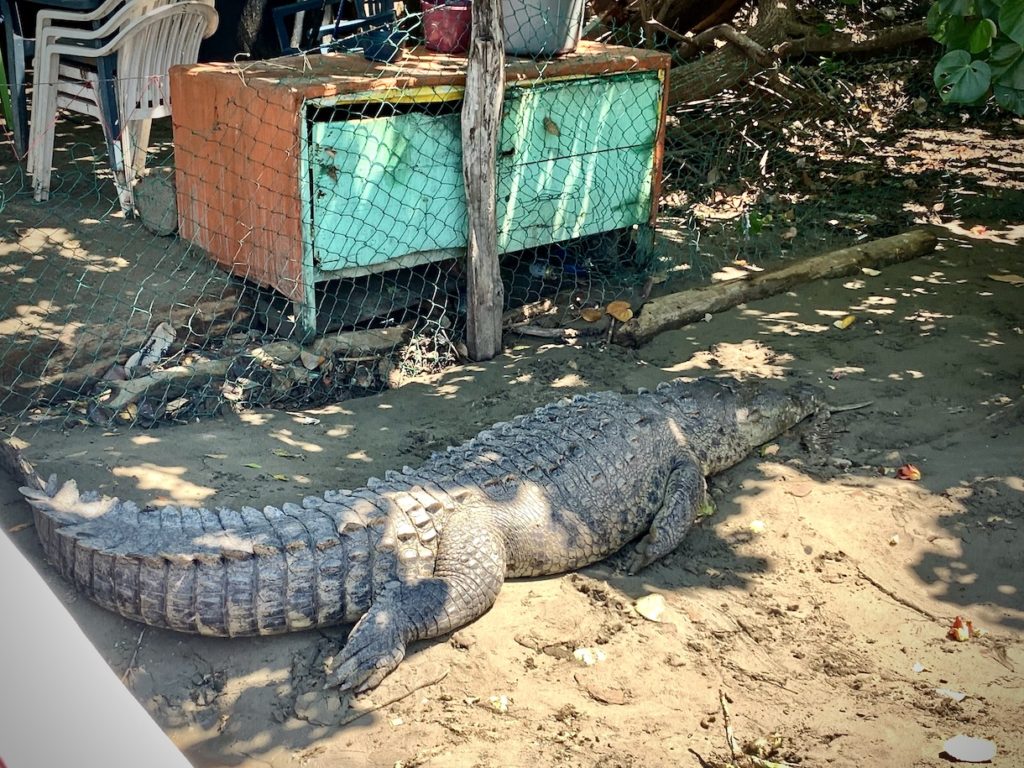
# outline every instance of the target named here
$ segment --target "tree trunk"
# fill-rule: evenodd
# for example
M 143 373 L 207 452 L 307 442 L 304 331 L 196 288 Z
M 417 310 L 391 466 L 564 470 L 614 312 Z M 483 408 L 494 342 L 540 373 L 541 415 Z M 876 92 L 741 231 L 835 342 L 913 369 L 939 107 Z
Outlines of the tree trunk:
M 762 69 L 744 52 L 732 45 L 720 47 L 696 60 L 673 68 L 670 75 L 669 103 L 693 102 L 709 98 L 753 76 Z M 764 48 L 769 48 L 785 40 L 789 12 L 778 0 L 758 0 L 756 23 L 745 33 L 747 37 Z
M 916 42 L 927 37 L 926 24 L 920 21 L 881 30 L 862 40 L 856 40 L 850 35 L 838 33 L 825 36 L 819 35 L 815 27 L 801 23 L 793 15 L 789 3 L 781 0 L 757 0 L 756 22 L 742 34 L 751 44 L 742 46 L 730 43 L 717 48 L 698 59 L 674 67 L 670 75 L 670 104 L 692 102 L 710 98 L 751 78 L 766 68 L 758 62 L 763 58 L 751 52 L 760 48 L 767 49 L 780 58 L 795 58 L 809 54 L 840 54 L 875 53 Z

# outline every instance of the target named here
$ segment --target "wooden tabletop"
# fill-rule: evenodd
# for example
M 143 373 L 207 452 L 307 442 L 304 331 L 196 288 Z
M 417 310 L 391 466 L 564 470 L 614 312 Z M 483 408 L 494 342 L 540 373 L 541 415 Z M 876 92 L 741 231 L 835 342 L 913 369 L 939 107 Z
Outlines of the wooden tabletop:
M 231 78 L 257 90 L 286 88 L 301 93 L 304 98 L 316 98 L 375 90 L 464 85 L 466 56 L 431 52 L 422 46 L 407 50 L 401 61 L 389 64 L 369 61 L 359 53 L 333 53 L 292 56 L 247 63 L 211 63 L 186 66 L 179 76 L 196 77 Z M 506 65 L 506 82 L 593 74 L 608 74 L 668 68 L 671 58 L 662 52 L 581 41 L 576 51 L 550 60 L 508 57 Z

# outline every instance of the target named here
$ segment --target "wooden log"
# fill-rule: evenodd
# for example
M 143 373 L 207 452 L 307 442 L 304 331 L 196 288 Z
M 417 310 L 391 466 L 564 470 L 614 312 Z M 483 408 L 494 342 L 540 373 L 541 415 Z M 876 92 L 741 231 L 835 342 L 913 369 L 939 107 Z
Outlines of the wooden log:
M 784 292 L 802 283 L 854 274 L 864 267 L 875 268 L 911 260 L 934 251 L 938 238 L 928 230 L 916 229 L 902 234 L 830 252 L 789 264 L 777 269 L 756 274 L 748 278 L 671 294 L 651 300 L 643 306 L 637 316 L 621 325 L 614 335 L 614 341 L 627 346 L 640 346 L 661 332 L 677 329 L 703 318 L 707 314 L 723 311 L 742 303 L 764 298 Z
M 482 361 L 494 357 L 501 348 L 503 292 L 498 260 L 496 205 L 496 164 L 500 114 L 504 91 L 504 51 L 499 0 L 477 0 L 472 5 L 472 37 L 467 63 L 463 108 L 461 113 L 463 168 L 468 212 L 467 253 L 468 308 L 467 317 L 467 348 L 471 360 Z

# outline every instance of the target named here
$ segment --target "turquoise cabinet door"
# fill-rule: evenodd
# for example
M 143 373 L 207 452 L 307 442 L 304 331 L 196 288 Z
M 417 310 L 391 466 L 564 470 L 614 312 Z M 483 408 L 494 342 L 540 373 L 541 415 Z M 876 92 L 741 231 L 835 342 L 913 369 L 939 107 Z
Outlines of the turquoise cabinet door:
M 654 146 L 661 105 L 661 81 L 656 71 L 638 75 L 624 75 L 547 83 L 531 87 L 512 87 L 507 90 L 503 111 L 499 150 L 499 157 L 516 165 L 636 146 Z
M 509 87 L 506 97 L 499 140 L 497 213 L 499 250 L 507 252 L 647 222 L 650 213 L 655 142 L 660 115 L 661 81 L 656 71 L 637 74 L 558 81 L 530 87 Z M 310 153 L 313 264 L 322 272 L 368 267 L 413 253 L 465 247 L 467 222 L 461 161 L 461 131 L 459 114 L 431 115 L 416 112 L 381 118 L 312 123 Z
M 312 238 L 314 262 L 321 271 L 366 267 L 419 251 L 466 247 L 466 208 L 461 163 L 461 137 L 458 114 L 431 116 L 420 112 L 391 117 L 313 124 L 311 160 L 313 217 Z

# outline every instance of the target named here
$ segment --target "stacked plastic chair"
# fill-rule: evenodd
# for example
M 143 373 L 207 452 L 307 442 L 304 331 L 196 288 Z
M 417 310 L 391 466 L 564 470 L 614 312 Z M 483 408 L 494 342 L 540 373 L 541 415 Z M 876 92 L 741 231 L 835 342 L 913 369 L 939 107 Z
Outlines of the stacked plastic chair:
M 35 61 L 27 170 L 32 174 L 35 200 L 47 200 L 49 195 L 57 118 L 60 109 L 91 115 L 101 121 L 108 136 L 108 152 L 121 207 L 128 215 L 134 211 L 132 183 L 144 170 L 151 120 L 171 114 L 168 74 L 172 65 L 196 63 L 200 42 L 216 30 L 218 18 L 211 1 L 133 0 L 109 0 L 88 15 L 59 11 L 41 11 L 37 21 Z M 100 62 L 112 62 L 116 75 L 111 82 L 101 77 Z M 55 22 L 76 22 L 76 27 Z

